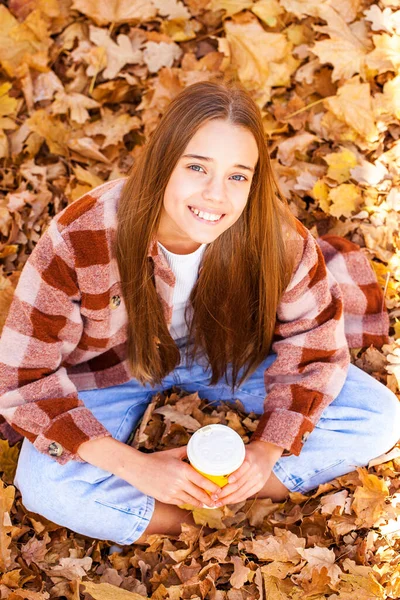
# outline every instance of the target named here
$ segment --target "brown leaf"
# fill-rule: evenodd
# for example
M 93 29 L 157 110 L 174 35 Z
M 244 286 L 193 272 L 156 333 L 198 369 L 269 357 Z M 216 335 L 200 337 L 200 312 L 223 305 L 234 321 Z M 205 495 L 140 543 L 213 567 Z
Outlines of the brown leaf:
M 234 565 L 234 571 L 232 575 L 229 580 L 232 586 L 237 589 L 241 589 L 248 580 L 248 576 L 251 571 L 252 570 L 245 566 L 242 559 L 238 556 L 232 556 L 231 560 Z

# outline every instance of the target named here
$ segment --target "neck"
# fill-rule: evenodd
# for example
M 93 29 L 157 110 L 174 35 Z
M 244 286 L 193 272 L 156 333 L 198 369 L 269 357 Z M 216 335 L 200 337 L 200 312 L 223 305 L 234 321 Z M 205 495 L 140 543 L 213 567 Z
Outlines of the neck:
M 187 241 L 173 240 L 163 239 L 162 236 L 157 236 L 157 240 L 169 251 L 175 254 L 182 254 L 180 255 L 189 254 L 195 252 L 201 245 L 200 243 L 192 241 Z

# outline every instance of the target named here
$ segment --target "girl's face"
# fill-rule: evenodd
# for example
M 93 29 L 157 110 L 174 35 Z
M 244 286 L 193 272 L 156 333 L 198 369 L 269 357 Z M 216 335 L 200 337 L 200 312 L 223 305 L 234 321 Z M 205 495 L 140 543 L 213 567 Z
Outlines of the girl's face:
M 169 251 L 179 254 L 193 253 L 201 244 L 212 242 L 238 220 L 246 205 L 256 164 L 258 159 L 258 148 L 253 134 L 244 127 L 233 125 L 227 121 L 219 119 L 210 121 L 199 128 L 189 142 L 171 174 L 165 192 L 162 212 L 157 238 Z

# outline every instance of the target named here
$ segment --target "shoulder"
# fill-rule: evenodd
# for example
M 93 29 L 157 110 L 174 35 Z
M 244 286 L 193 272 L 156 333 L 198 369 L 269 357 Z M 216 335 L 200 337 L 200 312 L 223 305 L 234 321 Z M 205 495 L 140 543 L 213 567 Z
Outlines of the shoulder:
M 124 185 L 127 180 L 126 178 L 121 178 L 103 184 L 88 192 L 58 213 L 52 220 L 60 233 L 95 230 L 115 229 L 116 225 L 117 209 Z

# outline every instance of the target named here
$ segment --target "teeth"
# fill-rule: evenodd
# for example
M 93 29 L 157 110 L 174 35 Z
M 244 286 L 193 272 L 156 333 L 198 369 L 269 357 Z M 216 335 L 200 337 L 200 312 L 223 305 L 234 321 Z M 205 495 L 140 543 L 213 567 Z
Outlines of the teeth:
M 221 217 L 223 215 L 217 215 L 204 212 L 200 211 L 199 210 L 194 208 L 190 208 L 192 212 L 201 218 L 205 220 L 214 221 L 218 221 Z

